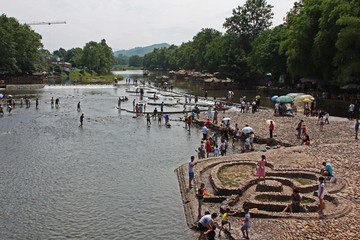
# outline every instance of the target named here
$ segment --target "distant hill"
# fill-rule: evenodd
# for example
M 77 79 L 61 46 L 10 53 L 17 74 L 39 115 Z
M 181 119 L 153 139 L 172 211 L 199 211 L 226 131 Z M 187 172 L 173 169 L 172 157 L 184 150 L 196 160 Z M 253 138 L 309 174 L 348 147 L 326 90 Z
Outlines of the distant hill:
M 167 43 L 162 43 L 160 44 L 156 44 L 144 47 L 137 47 L 127 50 L 119 50 L 114 52 L 115 57 L 116 57 L 122 54 L 123 56 L 130 57 L 134 55 L 139 55 L 137 56 L 143 57 L 144 55 L 153 51 L 153 49 L 158 48 L 168 48 L 170 45 Z

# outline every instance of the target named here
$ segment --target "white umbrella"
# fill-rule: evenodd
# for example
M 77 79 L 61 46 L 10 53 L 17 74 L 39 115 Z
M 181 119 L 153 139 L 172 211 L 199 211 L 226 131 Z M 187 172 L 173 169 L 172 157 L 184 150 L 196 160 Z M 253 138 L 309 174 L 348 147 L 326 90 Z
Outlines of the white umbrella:
M 8 95 L 8 97 L 12 98 L 13 96 L 12 95 Z
M 269 119 L 265 121 L 267 122 L 266 123 L 270 125 L 271 120 L 272 121 L 275 127 L 275 122 L 273 120 Z
M 223 121 L 227 121 L 231 120 L 231 118 L 227 117 L 222 119 Z
M 0 94 L 0 98 L 3 98 L 3 94 Z
M 253 131 L 254 130 L 250 127 L 244 127 L 242 130 L 243 133 L 249 133 Z

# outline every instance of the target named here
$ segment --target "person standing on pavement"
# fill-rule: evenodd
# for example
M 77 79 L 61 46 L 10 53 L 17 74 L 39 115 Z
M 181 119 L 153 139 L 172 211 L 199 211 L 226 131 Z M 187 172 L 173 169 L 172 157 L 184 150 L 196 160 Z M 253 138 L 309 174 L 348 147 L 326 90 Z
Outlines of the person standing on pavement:
M 197 163 L 196 161 L 196 163 L 194 162 L 195 158 L 194 156 L 191 156 L 191 160 L 189 162 L 189 170 L 188 168 L 189 176 L 189 189 L 193 188 L 192 187 L 191 183 L 194 177 L 194 173 L 193 168 Z
M 355 139 L 358 139 L 358 132 L 360 123 L 358 118 L 356 118 L 355 127 Z
M 273 134 L 274 126 L 273 121 L 270 121 L 269 130 L 270 134 L 270 138 L 273 138 Z

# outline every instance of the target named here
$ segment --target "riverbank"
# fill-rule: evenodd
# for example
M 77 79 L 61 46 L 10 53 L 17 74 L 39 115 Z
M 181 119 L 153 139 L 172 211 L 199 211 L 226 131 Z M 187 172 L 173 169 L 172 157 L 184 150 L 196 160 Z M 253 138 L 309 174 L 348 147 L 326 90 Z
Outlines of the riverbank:
M 290 147 L 271 148 L 265 152 L 253 152 L 222 157 L 200 160 L 195 167 L 195 190 L 202 181 L 206 184 L 207 192 L 211 193 L 213 198 L 221 198 L 214 187 L 214 178 L 217 178 L 216 166 L 225 163 L 236 163 L 244 161 L 255 164 L 262 154 L 266 155 L 267 160 L 273 168 L 269 167 L 269 171 L 305 171 L 317 175 L 323 161 L 330 162 L 334 170 L 334 174 L 339 181 L 335 184 L 345 183 L 344 188 L 325 193 L 337 199 L 340 207 L 332 208 L 330 202 L 325 205 L 324 215 L 313 213 L 308 215 L 287 214 L 283 217 L 278 214 L 272 215 L 278 217 L 255 217 L 264 211 L 254 212 L 249 233 L 250 239 L 358 239 L 358 233 L 360 229 L 360 218 L 358 214 L 360 207 L 360 178 L 358 174 L 360 167 L 358 156 L 360 156 L 360 141 L 354 139 L 354 122 L 347 119 L 335 117 L 330 117 L 330 124 L 324 126 L 324 130 L 320 131 L 316 118 L 308 118 L 303 116 L 285 117 L 275 117 L 270 109 L 262 109 L 255 114 L 249 113 L 230 112 L 219 114 L 219 120 L 223 117 L 230 117 L 232 127 L 238 122 L 240 129 L 247 124 L 253 128 L 257 137 L 266 139 L 270 136 L 266 120 L 271 119 L 275 121 L 275 139 L 283 143 L 289 144 Z M 197 202 L 194 189 L 189 190 L 187 186 L 187 172 L 188 164 L 184 164 L 177 169 L 184 207 L 188 224 L 191 228 L 197 216 Z M 304 120 L 311 139 L 310 146 L 301 145 L 296 136 L 296 125 L 300 119 Z M 228 217 L 232 225 L 232 229 L 229 233 L 228 238 L 233 239 L 241 238 L 241 216 Z M 209 200 L 204 202 L 203 212 L 207 210 L 219 212 L 228 200 L 222 203 L 214 203 Z M 201 114 L 200 121 L 206 120 L 207 114 Z M 326 188 L 330 190 L 332 184 L 328 183 Z M 220 225 L 220 217 L 216 221 Z M 229 205 L 231 209 L 237 207 Z M 343 208 L 343 212 L 336 212 Z

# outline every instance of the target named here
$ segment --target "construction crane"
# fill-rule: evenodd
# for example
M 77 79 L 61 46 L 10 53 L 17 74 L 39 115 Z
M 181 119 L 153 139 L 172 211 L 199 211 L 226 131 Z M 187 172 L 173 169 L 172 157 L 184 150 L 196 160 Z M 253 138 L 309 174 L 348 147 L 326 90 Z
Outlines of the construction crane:
M 59 21 L 55 22 L 39 22 L 25 23 L 27 25 L 45 25 L 60 24 L 66 24 L 66 21 Z

